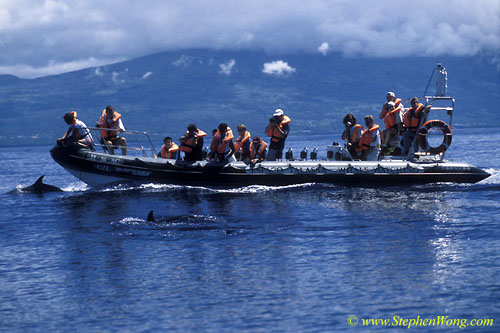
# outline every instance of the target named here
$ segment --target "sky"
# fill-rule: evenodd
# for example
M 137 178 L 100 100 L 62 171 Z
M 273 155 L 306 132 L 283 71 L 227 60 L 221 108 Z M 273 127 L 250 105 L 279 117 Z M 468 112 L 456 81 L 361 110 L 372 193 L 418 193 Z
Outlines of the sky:
M 500 64 L 500 0 L 386 0 L 382 1 L 346 0 L 240 0 L 154 0 L 0 0 L 0 74 L 11 74 L 25 78 L 31 78 L 62 73 L 89 67 L 94 67 L 166 51 L 200 48 L 235 50 L 257 50 L 275 54 L 298 53 L 315 53 L 324 56 L 337 52 L 347 57 L 392 57 L 452 55 L 457 56 L 485 56 Z M 277 67 L 290 71 L 294 70 L 281 63 L 265 69 L 272 72 Z M 222 73 L 230 72 L 233 65 L 229 63 L 220 69 Z

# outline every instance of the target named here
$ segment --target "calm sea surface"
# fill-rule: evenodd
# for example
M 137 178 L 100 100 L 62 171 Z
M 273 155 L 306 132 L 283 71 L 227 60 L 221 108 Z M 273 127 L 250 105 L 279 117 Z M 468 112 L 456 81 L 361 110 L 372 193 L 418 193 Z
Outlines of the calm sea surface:
M 365 331 L 362 318 L 433 318 L 442 315 L 452 318 L 494 318 L 494 326 L 473 331 L 500 331 L 500 176 L 499 132 L 491 129 L 456 129 L 448 159 L 472 163 L 492 173 L 491 177 L 475 185 L 438 184 L 406 187 L 366 188 L 312 184 L 284 187 L 255 186 L 221 190 L 199 187 L 158 185 L 124 186 L 95 190 L 78 181 L 50 158 L 49 147 L 0 148 L 0 330 L 8 332 L 35 331 L 185 331 L 312 332 Z M 65 189 L 63 193 L 21 194 L 15 187 L 31 184 L 45 173 L 45 182 Z M 320 156 L 334 137 L 289 138 L 296 156 L 303 146 L 320 147 Z M 146 215 L 152 208 L 157 216 L 178 217 L 167 223 L 145 222 Z M 350 327 L 347 320 L 353 314 L 360 320 L 356 327 Z

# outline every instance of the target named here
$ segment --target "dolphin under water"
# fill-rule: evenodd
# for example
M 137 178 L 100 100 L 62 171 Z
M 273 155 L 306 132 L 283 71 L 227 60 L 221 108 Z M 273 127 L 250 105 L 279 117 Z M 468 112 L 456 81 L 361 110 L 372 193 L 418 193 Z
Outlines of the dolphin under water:
M 64 191 L 55 186 L 43 183 L 44 174 L 37 179 L 37 180 L 34 184 L 23 188 L 20 188 L 19 191 L 24 192 L 36 193 L 53 192 L 62 192 Z

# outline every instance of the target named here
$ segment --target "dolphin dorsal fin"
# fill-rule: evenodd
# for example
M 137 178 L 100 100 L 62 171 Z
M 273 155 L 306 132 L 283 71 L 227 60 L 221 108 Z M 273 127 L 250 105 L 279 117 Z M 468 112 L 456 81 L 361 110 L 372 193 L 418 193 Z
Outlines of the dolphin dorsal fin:
M 43 180 L 44 176 L 45 175 L 40 176 L 34 184 L 35 185 L 41 185 L 43 184 Z
M 147 221 L 150 222 L 155 222 L 155 220 L 153 214 L 153 210 L 151 210 L 148 215 L 147 217 Z

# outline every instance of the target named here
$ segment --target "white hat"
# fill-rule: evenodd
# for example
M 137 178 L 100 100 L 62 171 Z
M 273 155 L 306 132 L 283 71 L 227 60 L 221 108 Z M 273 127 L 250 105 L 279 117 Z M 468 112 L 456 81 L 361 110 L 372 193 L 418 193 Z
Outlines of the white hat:
M 282 109 L 276 109 L 273 115 L 274 116 L 283 116 L 284 113 Z
M 387 92 L 386 96 L 388 96 L 395 97 L 395 93 L 390 91 L 388 92 Z

